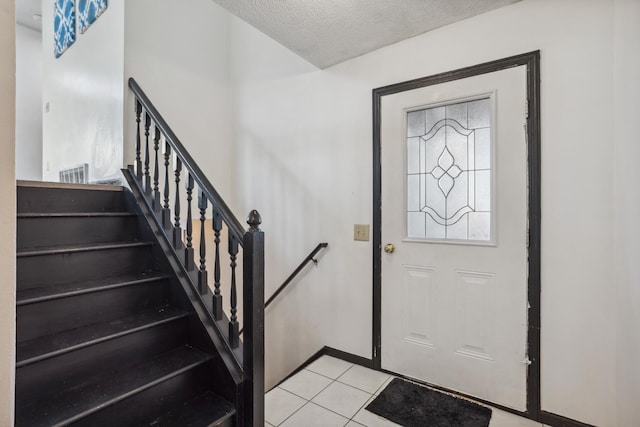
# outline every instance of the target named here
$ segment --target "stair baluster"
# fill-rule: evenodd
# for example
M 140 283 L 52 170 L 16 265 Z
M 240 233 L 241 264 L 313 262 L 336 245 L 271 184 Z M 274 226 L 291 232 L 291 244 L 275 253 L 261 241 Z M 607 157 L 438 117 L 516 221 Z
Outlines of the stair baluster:
M 144 174 L 141 163 L 134 174 L 133 168 L 125 170 L 125 174 L 138 202 L 142 204 L 145 218 L 158 227 L 154 232 L 177 271 L 181 271 L 177 278 L 193 305 L 197 317 L 207 325 L 207 332 L 221 355 L 220 362 L 233 380 L 231 385 L 235 391 L 229 397 L 240 411 L 234 418 L 234 425 L 259 426 L 264 425 L 264 342 L 264 234 L 258 227 L 261 221 L 257 212 L 251 211 L 248 230 L 236 218 L 220 195 L 208 180 L 198 165 L 136 82 L 130 78 L 129 85 L 136 97 L 136 111 L 149 115 L 156 132 L 160 132 L 159 138 L 154 134 L 154 142 L 164 154 L 165 171 L 164 188 L 157 188 L 155 173 L 153 179 L 153 188 L 149 183 L 148 172 Z M 223 228 L 227 238 L 231 269 L 229 278 L 224 274 L 225 285 L 230 278 L 230 310 L 223 310 L 221 253 L 224 249 L 220 243 Z M 206 225 L 208 206 L 211 205 L 213 236 L 215 255 L 213 271 L 214 285 L 208 288 Z M 198 191 L 198 207 L 200 214 L 200 234 L 199 263 L 196 264 L 193 242 L 193 190 Z M 183 168 L 186 191 L 186 230 L 184 242 L 180 221 L 180 192 L 185 190 L 179 187 Z M 169 175 L 169 167 L 175 175 L 175 200 L 170 200 L 172 190 Z M 237 283 L 238 256 L 242 256 L 242 283 Z M 244 310 L 242 320 L 238 319 L 238 304 L 240 298 Z M 240 322 L 245 326 L 243 342 L 239 338 Z M 163 197 L 159 207 L 162 214 L 155 209 L 160 191 Z M 156 166 L 158 178 L 162 179 L 160 170 Z M 210 288 L 212 292 L 211 300 L 208 294 Z M 197 279 L 194 270 L 198 268 Z M 193 274 L 184 274 L 191 270 Z
M 231 272 L 230 307 L 231 316 L 229 322 L 229 338 L 228 336 L 230 347 L 236 349 L 239 345 L 239 325 L 237 319 L 237 297 L 236 274 L 236 270 L 237 262 L 236 262 L 238 250 L 238 241 L 233 235 L 229 234 L 229 249 Z
M 206 213 L 208 201 L 204 193 L 200 190 L 198 193 L 198 207 L 200 211 L 200 246 L 199 250 L 200 258 L 200 265 L 198 273 L 198 288 L 200 295 L 205 295 L 208 289 L 207 278 L 208 274 L 206 268 L 206 250 L 205 229 Z
M 173 242 L 174 248 L 178 249 L 182 243 L 182 231 L 180 223 L 180 177 L 182 170 L 182 163 L 179 156 L 176 156 L 175 173 L 175 185 L 176 183 L 175 191 L 174 214 Z
M 140 126 L 141 120 L 142 106 L 140 102 L 136 100 L 136 107 L 135 105 L 136 113 L 136 166 L 136 176 L 139 182 L 142 182 L 142 173 L 141 150 L 141 130 Z
M 171 215 L 169 205 L 170 190 L 169 183 L 169 175 L 171 148 L 168 141 L 165 144 L 164 162 L 165 166 L 164 198 L 164 202 L 162 212 L 162 224 L 165 229 L 168 229 L 171 225 Z
M 187 271 L 192 271 L 194 268 L 194 251 L 192 243 L 192 194 L 194 186 L 194 181 L 193 177 L 191 173 L 187 173 L 187 203 L 186 236 L 185 261 L 184 265 Z
M 150 154 L 149 141 L 151 118 L 149 114 L 145 112 L 145 138 L 146 142 L 145 147 L 144 177 L 144 190 L 146 195 L 151 195 L 151 183 L 149 169 Z
M 153 200 L 152 204 L 153 210 L 157 212 L 160 210 L 161 202 L 159 188 L 159 160 L 158 156 L 159 146 L 161 135 L 159 128 L 155 125 L 154 138 L 154 144 L 155 158 L 154 167 L 153 190 Z
M 221 229 L 222 229 L 222 215 L 216 210 L 214 210 L 212 219 L 214 232 L 215 254 L 214 277 L 214 290 L 212 306 L 212 313 L 215 320 L 221 320 L 223 315 L 222 302 L 222 296 L 220 290 L 220 278 L 221 274 L 219 249 Z

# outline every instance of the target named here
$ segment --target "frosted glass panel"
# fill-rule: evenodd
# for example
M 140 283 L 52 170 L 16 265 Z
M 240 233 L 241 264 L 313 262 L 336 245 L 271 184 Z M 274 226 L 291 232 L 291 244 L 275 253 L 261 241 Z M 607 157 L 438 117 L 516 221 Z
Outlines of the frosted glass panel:
M 476 210 L 480 212 L 490 212 L 491 208 L 490 199 L 491 201 L 491 178 L 489 170 L 481 170 L 476 172 L 476 199 L 477 197 L 476 206 Z
M 482 127 L 489 128 L 490 126 L 490 99 L 487 98 L 479 100 L 470 102 L 467 103 L 468 107 L 468 127 L 473 129 L 484 128 Z
M 448 105 L 446 107 L 446 118 L 450 119 L 455 121 L 462 126 L 466 127 L 468 119 L 467 102 L 463 103 L 459 103 Z
M 491 98 L 481 99 L 414 111 L 407 113 L 407 165 L 407 236 L 411 238 L 444 239 L 459 241 L 491 241 L 493 231 L 491 227 L 492 183 Z
M 408 138 L 407 143 L 407 174 L 416 174 L 420 172 L 420 156 L 419 154 L 421 142 L 419 138 Z
M 469 214 L 469 236 L 470 240 L 490 240 L 491 232 L 491 214 L 488 212 L 474 212 Z
M 416 175 L 409 175 L 407 183 L 407 190 L 408 200 L 407 198 L 408 206 L 408 211 L 413 212 L 420 212 L 420 177 L 417 173 Z
M 425 128 L 425 110 L 420 110 L 422 111 L 417 111 L 408 113 L 407 118 L 407 137 L 415 136 L 419 136 L 426 133 Z
M 445 226 L 442 225 L 434 221 L 431 216 L 424 214 L 422 215 L 426 215 L 426 219 L 425 223 L 426 229 L 425 237 L 431 239 L 443 239 L 446 237 L 445 232 Z
M 490 169 L 491 162 L 490 151 L 491 138 L 490 137 L 490 128 L 476 129 L 474 133 L 475 147 L 475 165 L 476 169 Z
M 446 118 L 445 115 L 445 106 L 442 107 L 432 108 L 425 110 L 426 127 L 425 125 L 426 132 L 425 133 L 430 131 L 436 123 Z M 420 134 L 423 135 L 425 134 Z
M 412 234 L 425 234 L 425 214 L 421 212 L 408 212 L 408 228 Z

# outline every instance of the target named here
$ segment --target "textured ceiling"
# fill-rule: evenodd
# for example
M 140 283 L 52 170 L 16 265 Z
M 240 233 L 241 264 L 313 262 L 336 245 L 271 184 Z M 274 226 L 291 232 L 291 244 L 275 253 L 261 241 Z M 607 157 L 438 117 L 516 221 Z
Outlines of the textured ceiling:
M 21 25 L 25 26 L 40 32 L 42 31 L 41 21 L 34 19 L 33 14 L 41 15 L 41 0 L 16 0 L 16 22 Z
M 218 4 L 318 67 L 325 68 L 419 34 L 519 1 L 515 0 L 213 0 Z
M 419 34 L 516 2 L 521 0 L 213 0 L 218 4 L 318 67 L 325 68 Z M 41 0 L 16 0 L 16 21 L 20 24 L 41 32 L 41 23 L 33 18 L 33 14 L 41 14 Z

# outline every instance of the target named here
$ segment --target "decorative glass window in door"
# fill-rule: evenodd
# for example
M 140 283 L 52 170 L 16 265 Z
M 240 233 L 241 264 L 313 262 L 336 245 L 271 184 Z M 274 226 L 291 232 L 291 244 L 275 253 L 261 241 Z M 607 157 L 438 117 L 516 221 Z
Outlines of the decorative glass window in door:
M 485 98 L 459 102 L 407 112 L 406 118 L 407 184 L 407 238 L 438 239 L 488 243 L 492 241 L 492 158 L 491 135 L 491 98 Z

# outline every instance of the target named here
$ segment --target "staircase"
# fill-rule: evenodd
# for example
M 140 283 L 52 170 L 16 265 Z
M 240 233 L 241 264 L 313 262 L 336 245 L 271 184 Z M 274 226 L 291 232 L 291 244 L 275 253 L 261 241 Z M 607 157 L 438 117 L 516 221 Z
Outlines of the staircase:
M 237 402 L 238 390 L 234 388 L 215 345 L 178 281 L 177 275 L 140 212 L 132 194 L 121 187 L 31 183 L 18 183 L 17 217 L 17 271 L 16 426 L 139 426 L 237 426 Z

